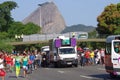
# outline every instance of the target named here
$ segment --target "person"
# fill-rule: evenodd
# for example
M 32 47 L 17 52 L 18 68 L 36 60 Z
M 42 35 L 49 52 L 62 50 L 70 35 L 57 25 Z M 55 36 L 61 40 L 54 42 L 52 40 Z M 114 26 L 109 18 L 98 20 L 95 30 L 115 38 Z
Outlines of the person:
M 96 64 L 97 56 L 98 49 L 95 49 L 94 52 L 94 64 Z
M 116 53 L 120 52 L 119 51 L 119 46 L 116 42 L 114 46 L 114 48 Z
M 100 58 L 101 60 L 100 50 L 97 50 L 96 59 L 95 57 L 95 62 L 96 64 L 100 64 L 100 60 L 101 62 Z
M 34 62 L 35 60 L 35 56 L 33 52 L 32 52 L 29 57 L 29 61 L 31 62 L 29 66 L 30 69 L 34 70 L 35 68 Z
M 101 56 L 101 61 L 102 65 L 104 65 L 104 61 L 105 55 L 105 50 L 102 48 L 100 52 Z
M 23 72 L 24 76 L 22 77 L 26 77 L 27 72 L 28 68 L 27 64 L 28 66 L 28 59 L 27 54 L 23 54 L 22 63 L 23 68 Z
M 85 52 L 85 56 L 84 54 L 86 61 L 86 65 L 89 65 L 90 63 L 90 50 L 88 48 Z
M 4 68 L 4 59 L 2 53 L 0 56 L 0 70 L 4 72 L 4 75 L 0 75 L 1 78 L 2 76 L 2 80 L 5 80 L 6 71 L 5 73 Z
M 91 64 L 94 64 L 94 51 L 92 49 L 90 52 L 90 60 Z
M 80 52 L 81 56 L 80 54 L 81 59 L 80 57 L 80 64 L 82 68 L 85 64 L 85 62 L 84 51 L 82 51 Z
M 12 65 L 13 59 L 9 53 L 6 58 L 6 62 L 7 70 L 8 72 L 12 72 Z
M 75 37 L 75 32 L 72 32 L 72 37 Z
M 34 63 L 34 69 L 37 69 L 37 66 L 38 62 L 37 64 L 38 57 L 37 56 L 37 52 L 34 53 L 35 58 Z
M 15 65 L 16 73 L 16 77 L 17 79 L 20 73 L 20 69 L 21 65 L 20 66 L 21 62 L 21 59 L 19 55 L 19 53 L 17 53 L 15 59 Z
M 12 72 L 15 71 L 15 54 L 11 54 L 12 61 L 11 64 L 11 68 Z
M 27 64 L 28 68 L 27 73 L 32 73 L 32 68 L 31 64 L 32 66 L 32 62 L 29 58 L 30 56 L 30 52 L 27 57 L 28 57 L 28 66 Z
M 36 56 L 37 60 L 37 66 L 40 67 L 41 67 L 41 63 L 42 57 L 40 52 L 38 52 Z
M 47 59 L 46 52 L 43 52 L 42 57 L 42 61 L 43 67 L 47 67 L 47 62 L 46 57 Z

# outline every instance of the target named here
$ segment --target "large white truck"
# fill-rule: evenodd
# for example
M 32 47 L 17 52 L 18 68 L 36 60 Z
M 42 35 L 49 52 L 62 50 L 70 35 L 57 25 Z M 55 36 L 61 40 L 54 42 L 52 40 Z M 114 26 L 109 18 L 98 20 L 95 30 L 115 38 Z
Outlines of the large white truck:
M 49 61 L 50 63 L 54 63 L 55 66 L 58 67 L 69 65 L 74 65 L 76 68 L 78 65 L 78 58 L 77 53 L 76 42 L 76 38 L 72 37 L 74 38 L 65 37 L 63 36 L 59 36 L 58 38 L 53 39 L 49 41 L 50 45 L 50 50 Z

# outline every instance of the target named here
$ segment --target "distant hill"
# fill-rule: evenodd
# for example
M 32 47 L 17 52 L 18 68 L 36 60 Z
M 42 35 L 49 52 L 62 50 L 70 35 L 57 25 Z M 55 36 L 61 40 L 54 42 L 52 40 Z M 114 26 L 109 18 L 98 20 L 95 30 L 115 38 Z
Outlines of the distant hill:
M 92 26 L 87 26 L 82 24 L 78 24 L 78 25 L 67 26 L 61 33 L 72 32 L 81 31 L 86 32 L 90 32 L 96 29 L 96 27 Z
M 33 22 L 35 24 L 39 25 L 41 27 L 42 31 L 42 33 L 46 34 L 53 33 L 61 33 L 72 32 L 81 31 L 86 32 L 90 32 L 94 30 L 96 28 L 92 26 L 87 26 L 82 24 L 74 25 L 66 27 L 66 24 L 63 17 L 59 11 L 56 5 L 54 4 L 56 3 L 50 2 L 46 2 L 38 5 L 40 6 L 34 11 L 32 11 L 34 12 L 29 14 L 31 15 L 27 15 L 29 16 L 25 18 L 22 22 L 25 24 L 29 22 Z
M 65 29 L 66 25 L 66 24 L 63 17 L 59 11 L 57 7 L 54 2 L 44 2 L 46 3 L 39 4 L 39 6 L 36 10 L 31 13 L 29 14 L 31 15 L 27 15 L 29 16 L 25 18 L 22 22 L 25 24 L 29 22 L 33 22 L 35 24 L 39 25 L 41 27 L 42 31 L 42 33 L 46 34 L 53 33 L 59 33 L 63 30 Z

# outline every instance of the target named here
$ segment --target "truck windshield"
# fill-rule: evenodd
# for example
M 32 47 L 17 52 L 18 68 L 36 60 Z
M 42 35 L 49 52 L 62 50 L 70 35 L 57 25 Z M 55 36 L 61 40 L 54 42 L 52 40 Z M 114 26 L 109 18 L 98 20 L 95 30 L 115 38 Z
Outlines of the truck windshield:
M 60 54 L 74 54 L 75 52 L 74 48 L 60 48 L 59 51 Z

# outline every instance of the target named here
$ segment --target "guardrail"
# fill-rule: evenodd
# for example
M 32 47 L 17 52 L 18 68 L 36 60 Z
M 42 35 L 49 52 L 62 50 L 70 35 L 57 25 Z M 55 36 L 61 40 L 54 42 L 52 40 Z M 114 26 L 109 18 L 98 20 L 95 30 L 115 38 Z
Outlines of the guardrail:
M 59 34 L 53 34 L 55 33 L 51 34 L 37 34 L 27 35 L 23 35 L 23 42 L 30 41 L 42 41 L 49 40 L 55 38 L 57 38 L 59 36 L 72 37 L 74 35 L 75 38 L 78 39 L 88 39 L 88 33 L 86 32 L 67 32 L 69 33 Z
M 19 45 L 32 44 L 37 44 L 48 43 L 48 40 L 44 40 L 46 41 L 30 41 L 18 42 L 12 42 L 8 44 L 15 45 Z M 77 42 L 105 42 L 107 40 L 105 39 L 77 39 Z

